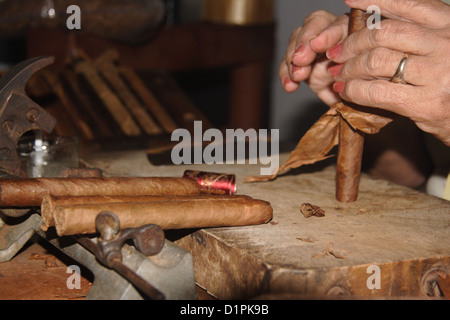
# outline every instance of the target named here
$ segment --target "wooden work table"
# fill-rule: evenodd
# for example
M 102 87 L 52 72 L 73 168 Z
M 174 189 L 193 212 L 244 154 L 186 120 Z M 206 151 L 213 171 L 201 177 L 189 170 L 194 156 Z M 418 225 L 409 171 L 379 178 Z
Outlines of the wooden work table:
M 166 232 L 177 244 L 191 252 L 193 256 L 196 281 L 199 286 L 218 299 L 241 299 L 259 297 L 282 298 L 323 297 L 339 294 L 355 297 L 373 298 L 426 297 L 422 291 L 427 286 L 420 283 L 428 273 L 433 280 L 430 269 L 442 275 L 450 270 L 450 202 L 363 175 L 361 179 L 359 200 L 354 203 L 339 203 L 335 198 L 335 166 L 321 164 L 302 168 L 280 177 L 274 181 L 262 183 L 244 184 L 243 180 L 246 176 L 259 174 L 260 165 L 164 166 L 152 166 L 147 158 L 144 150 L 96 154 L 83 159 L 89 166 L 101 168 L 107 176 L 181 176 L 186 169 L 190 169 L 233 174 L 237 174 L 237 193 L 268 201 L 272 204 L 274 211 L 273 220 L 265 225 L 228 228 L 216 228 L 194 231 Z M 325 216 L 305 218 L 299 208 L 304 202 L 318 206 L 326 212 Z M 367 281 L 372 274 L 370 266 L 380 267 L 381 289 L 371 289 L 367 288 Z M 287 155 L 282 155 L 280 165 L 286 159 Z

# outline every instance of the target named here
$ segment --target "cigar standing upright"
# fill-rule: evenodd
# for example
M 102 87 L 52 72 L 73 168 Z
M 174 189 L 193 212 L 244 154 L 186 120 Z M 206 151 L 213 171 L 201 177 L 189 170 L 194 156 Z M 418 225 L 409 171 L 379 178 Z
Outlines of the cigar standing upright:
M 361 169 L 364 144 L 364 134 L 353 129 L 341 115 L 339 121 L 339 144 L 337 162 L 336 187 L 336 199 L 341 202 L 352 202 L 357 201 L 359 189 L 359 184 Z M 367 27 L 367 20 L 370 15 L 363 11 L 356 9 L 351 9 L 349 23 L 349 34 Z

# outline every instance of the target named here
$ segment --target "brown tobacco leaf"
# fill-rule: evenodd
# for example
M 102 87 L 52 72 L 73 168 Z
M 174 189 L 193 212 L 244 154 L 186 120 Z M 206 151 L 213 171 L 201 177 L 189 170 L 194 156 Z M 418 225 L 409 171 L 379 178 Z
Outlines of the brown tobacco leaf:
M 305 204 L 302 204 L 300 209 L 305 218 L 308 218 L 312 216 L 320 217 L 324 217 L 326 212 L 319 207 L 318 206 L 307 203 L 303 203 Z
M 340 102 L 335 105 L 337 111 L 350 125 L 353 129 L 358 130 L 364 133 L 369 134 L 376 134 L 393 120 L 391 116 L 372 113 L 378 110 L 371 108 L 357 106 L 350 104 L 345 104 Z M 377 111 L 380 113 L 382 111 Z
M 303 165 L 312 164 L 326 159 L 332 156 L 327 156 L 331 149 L 338 144 L 338 128 L 339 118 L 337 115 L 336 109 L 332 107 L 329 111 L 318 120 L 303 137 L 284 165 L 282 165 L 274 175 L 270 176 L 247 177 L 244 182 L 255 182 L 272 180 L 282 173 L 290 169 L 297 168 Z
M 331 109 L 321 117 L 309 130 L 302 138 L 286 162 L 273 175 L 267 176 L 247 177 L 244 182 L 260 182 L 272 180 L 286 171 L 300 167 L 304 165 L 313 164 L 331 157 L 327 154 L 339 143 L 339 122 L 341 117 L 346 120 L 354 129 L 367 134 L 375 134 L 392 121 L 392 114 L 385 113 L 384 111 L 372 108 L 356 106 L 348 103 L 339 102 L 329 108 Z

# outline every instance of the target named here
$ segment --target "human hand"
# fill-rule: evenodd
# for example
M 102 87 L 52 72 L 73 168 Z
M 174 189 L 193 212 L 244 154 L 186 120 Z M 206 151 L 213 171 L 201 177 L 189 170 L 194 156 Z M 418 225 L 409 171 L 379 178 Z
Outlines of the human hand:
M 326 11 L 320 10 L 312 13 L 305 19 L 304 24 L 293 32 L 285 55 L 279 69 L 279 76 L 285 91 L 290 93 L 296 91 L 302 81 L 306 82 L 322 101 L 329 105 L 339 102 L 342 99 L 333 91 L 332 86 L 334 80 L 328 71 L 331 62 L 326 57 L 324 53 L 329 49 L 347 37 L 348 31 L 348 16 L 337 17 Z M 333 68 L 329 71 L 333 72 Z
M 381 10 L 381 14 L 388 19 L 381 22 L 381 29 L 372 29 L 366 28 L 351 35 L 342 43 L 327 51 L 327 56 L 339 65 L 334 68 L 341 69 L 333 87 L 343 99 L 361 105 L 387 110 L 409 118 L 414 121 L 419 128 L 434 135 L 450 147 L 450 19 L 450 6 L 438 0 L 346 0 L 347 5 L 353 8 L 365 10 L 371 5 L 377 5 Z M 404 79 L 408 84 L 395 84 L 390 81 L 406 52 L 409 55 L 404 72 Z

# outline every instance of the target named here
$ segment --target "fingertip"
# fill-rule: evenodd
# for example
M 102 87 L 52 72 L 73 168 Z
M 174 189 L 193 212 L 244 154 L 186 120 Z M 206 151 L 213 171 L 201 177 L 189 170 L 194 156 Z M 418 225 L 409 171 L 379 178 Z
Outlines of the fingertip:
M 344 0 L 345 4 L 349 7 L 351 8 L 355 8 L 356 4 L 357 6 L 358 1 L 356 0 Z M 359 2 L 361 2 L 360 0 Z
M 307 48 L 302 54 L 294 55 L 292 58 L 292 64 L 300 67 L 304 67 L 309 65 L 315 60 L 316 56 L 317 56 L 315 52 L 314 52 L 309 48 Z
M 312 39 L 311 39 L 309 43 L 312 50 L 319 53 L 325 52 L 328 48 L 325 47 L 326 39 L 326 35 L 325 35 L 322 33 L 320 34 Z
M 337 62 L 337 60 L 340 56 L 342 52 L 343 48 L 343 43 L 341 43 L 334 46 L 326 51 L 326 55 L 328 59 L 333 60 Z
M 299 88 L 299 83 L 292 81 L 289 77 L 285 77 L 284 81 L 283 82 L 283 87 L 284 89 L 287 93 L 291 93 L 295 91 Z
M 345 38 L 347 33 L 348 22 L 348 18 L 345 16 L 341 16 L 332 24 L 325 29 L 319 34 L 315 38 L 311 39 L 310 44 L 311 48 L 316 52 L 321 53 L 325 52 L 334 46 L 335 46 Z
M 293 66 L 292 68 L 292 72 L 291 79 L 292 81 L 300 83 L 302 81 L 303 81 L 309 77 L 311 72 L 311 66 L 304 66 L 306 67 L 298 66 Z
M 346 83 L 341 81 L 340 81 L 333 83 L 333 89 L 335 92 L 339 94 L 343 94 L 346 86 Z
M 279 76 L 280 82 L 284 85 L 286 77 L 287 78 L 289 78 L 290 74 L 290 69 L 291 64 L 290 64 L 284 59 L 280 65 L 279 70 Z
M 307 66 L 311 64 L 314 60 L 316 57 L 316 52 L 314 52 L 311 48 L 309 44 L 304 43 L 300 45 L 299 45 L 292 57 L 292 61 L 293 65 L 300 66 Z
M 344 65 L 342 64 L 336 64 L 338 65 L 334 65 L 328 68 L 328 73 L 334 78 L 338 78 L 341 72 Z
M 308 45 L 311 46 L 311 42 L 318 37 L 318 35 L 314 35 L 310 37 L 307 41 Z
M 304 54 L 304 53 L 307 48 L 305 44 L 300 44 L 294 52 L 293 56 L 296 56 Z

